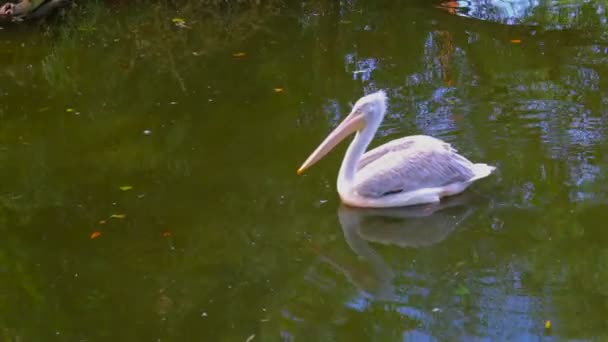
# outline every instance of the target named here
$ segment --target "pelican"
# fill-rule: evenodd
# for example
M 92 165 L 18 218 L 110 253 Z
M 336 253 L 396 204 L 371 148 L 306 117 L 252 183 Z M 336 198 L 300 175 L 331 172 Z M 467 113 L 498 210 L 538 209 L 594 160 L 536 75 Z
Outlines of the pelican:
M 366 152 L 366 149 L 372 140 L 384 117 L 387 105 L 387 97 L 385 92 L 381 90 L 358 99 L 351 112 L 325 139 L 308 158 L 296 172 L 300 175 L 321 159 L 340 142 L 352 133 L 356 135 L 348 148 L 340 168 L 337 181 L 337 190 L 342 201 L 349 206 L 375 208 L 397 207 L 440 202 L 440 198 L 461 193 L 476 180 L 486 177 L 494 171 L 496 167 L 481 163 L 473 163 L 458 153 L 450 144 L 435 138 L 423 135 L 410 136 L 394 140 Z

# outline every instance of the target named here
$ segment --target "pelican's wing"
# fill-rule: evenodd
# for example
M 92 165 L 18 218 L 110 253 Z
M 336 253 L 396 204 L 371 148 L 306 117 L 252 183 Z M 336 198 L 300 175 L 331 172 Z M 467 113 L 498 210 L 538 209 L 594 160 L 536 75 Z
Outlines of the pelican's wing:
M 393 140 L 368 151 L 363 155 L 358 164 L 358 171 L 378 159 L 391 152 L 407 151 L 413 148 L 420 148 L 421 145 L 429 147 L 431 146 L 447 148 L 454 152 L 458 152 L 451 145 L 433 137 L 422 135 L 416 135 L 412 136 L 409 136 Z
M 371 163 L 389 153 L 409 149 L 414 144 L 416 140 L 419 136 L 409 136 L 402 138 L 393 140 L 368 151 L 363 155 L 358 164 L 358 170 L 360 170 Z
M 446 142 L 427 136 L 415 136 L 394 141 L 370 151 L 364 155 L 359 165 L 359 169 L 355 176 L 354 190 L 360 195 L 365 197 L 376 198 L 395 193 L 406 192 L 427 188 L 439 187 L 454 183 L 471 181 L 475 176 L 472 163 L 461 155 Z

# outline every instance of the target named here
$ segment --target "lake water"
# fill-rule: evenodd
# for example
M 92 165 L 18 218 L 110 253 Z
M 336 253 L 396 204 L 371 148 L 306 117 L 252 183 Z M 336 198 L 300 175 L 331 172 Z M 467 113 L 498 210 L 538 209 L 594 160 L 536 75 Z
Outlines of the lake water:
M 608 8 L 603 1 L 487 1 L 409 2 L 315 1 L 298 3 L 272 1 L 256 6 L 208 12 L 193 3 L 179 10 L 155 5 L 145 8 L 124 4 L 80 10 L 51 29 L 34 25 L 6 26 L 0 33 L 0 262 L 0 341 L 409 341 L 604 340 L 608 338 L 608 139 Z M 390 96 L 389 110 L 372 146 L 408 135 L 428 134 L 449 142 L 471 160 L 497 165 L 497 173 L 444 202 L 434 213 L 420 208 L 365 210 L 341 206 L 335 183 L 346 142 L 301 177 L 295 171 L 360 96 L 384 88 Z

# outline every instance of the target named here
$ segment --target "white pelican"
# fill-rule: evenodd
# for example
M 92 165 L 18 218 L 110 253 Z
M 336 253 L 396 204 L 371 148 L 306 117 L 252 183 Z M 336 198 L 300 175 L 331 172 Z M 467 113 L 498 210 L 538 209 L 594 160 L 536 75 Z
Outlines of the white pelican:
M 354 139 L 348 148 L 340 168 L 337 181 L 337 189 L 341 199 L 345 204 L 356 207 L 369 207 L 374 208 L 408 206 L 417 204 L 436 203 L 443 197 L 461 193 L 473 182 L 491 174 L 495 168 L 483 163 L 473 163 L 461 155 L 449 144 L 433 137 L 422 135 L 410 136 L 394 140 L 369 151 L 364 152 L 372 140 L 384 117 L 387 99 L 385 92 L 381 90 L 363 97 L 356 102 L 348 116 L 326 138 L 308 158 L 297 171 L 299 175 L 322 158 L 341 141 L 352 133 L 356 132 Z

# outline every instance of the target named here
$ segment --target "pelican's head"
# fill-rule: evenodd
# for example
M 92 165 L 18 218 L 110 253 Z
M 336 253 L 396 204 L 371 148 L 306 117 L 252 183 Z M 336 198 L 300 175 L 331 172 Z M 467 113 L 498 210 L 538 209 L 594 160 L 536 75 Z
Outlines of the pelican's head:
M 352 116 L 362 116 L 362 119 L 365 120 L 365 126 L 373 126 L 377 128 L 383 120 L 387 106 L 387 97 L 385 91 L 381 90 L 365 96 L 359 99 L 352 108 L 351 112 L 344 121 L 346 121 Z
M 366 129 L 370 130 L 372 134 L 376 131 L 383 119 L 386 111 L 387 103 L 387 97 L 385 91 L 381 90 L 365 96 L 359 99 L 353 107 L 350 113 L 326 138 L 308 158 L 297 171 L 299 176 L 307 169 L 321 159 L 340 142 L 349 135 L 356 132 L 360 132 Z

